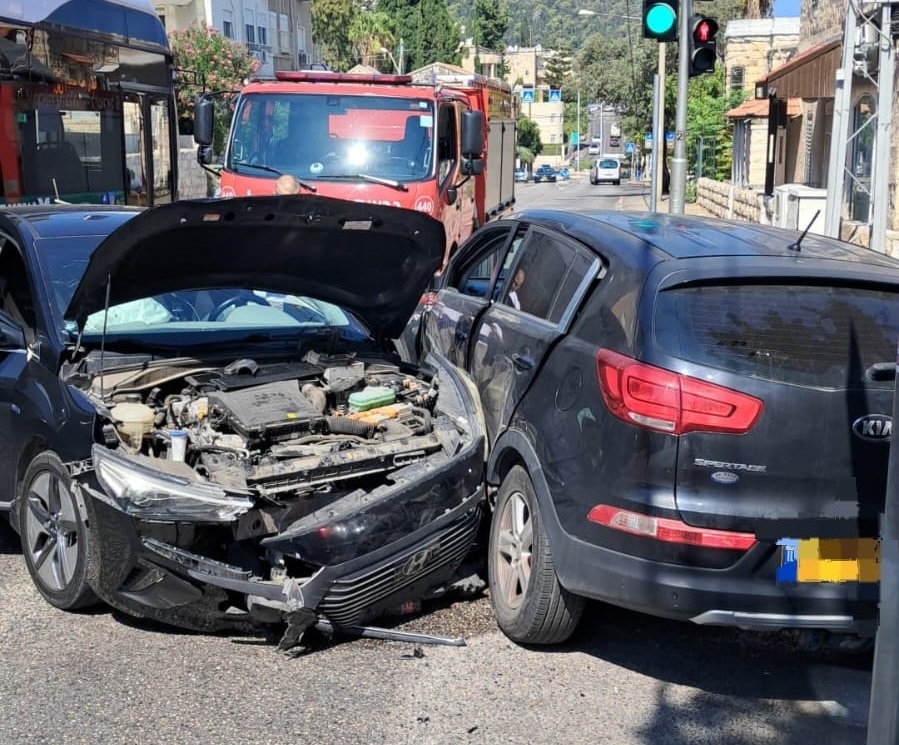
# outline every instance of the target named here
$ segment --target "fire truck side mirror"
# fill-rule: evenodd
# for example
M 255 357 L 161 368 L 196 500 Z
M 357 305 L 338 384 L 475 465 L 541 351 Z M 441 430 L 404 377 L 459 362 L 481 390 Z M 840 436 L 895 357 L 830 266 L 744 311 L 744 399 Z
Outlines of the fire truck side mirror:
M 210 165 L 213 161 L 213 150 L 211 145 L 199 145 L 197 152 L 197 160 L 202 165 Z
M 483 152 L 484 146 L 484 112 L 467 110 L 462 112 L 461 119 L 461 143 L 462 157 L 461 170 L 464 175 L 481 175 L 484 170 Z
M 197 144 L 201 146 L 211 146 L 213 139 L 213 125 L 214 109 L 213 102 L 207 97 L 201 95 L 196 98 L 194 109 L 194 139 Z

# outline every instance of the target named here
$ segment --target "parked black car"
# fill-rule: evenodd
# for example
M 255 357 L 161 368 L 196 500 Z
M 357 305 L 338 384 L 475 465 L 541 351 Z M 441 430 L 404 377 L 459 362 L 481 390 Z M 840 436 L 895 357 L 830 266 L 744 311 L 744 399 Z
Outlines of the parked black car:
M 801 628 L 866 635 L 873 631 L 877 583 L 798 583 L 790 547 L 780 539 L 846 538 L 851 557 L 871 547 L 884 501 L 899 313 L 899 261 L 823 237 L 755 225 L 678 215 L 612 212 L 592 214 L 531 210 L 483 227 L 460 249 L 442 278 L 435 302 L 424 310 L 422 344 L 470 372 L 481 395 L 490 447 L 487 475 L 493 509 L 488 558 L 490 592 L 500 627 L 514 641 L 551 644 L 568 638 L 579 621 L 586 598 L 695 623 L 771 629 Z
M 294 642 L 305 628 L 324 619 L 339 630 L 450 589 L 477 536 L 482 511 L 484 438 L 476 394 L 458 370 L 433 357 L 426 373 L 398 361 L 389 339 L 398 335 L 442 258 L 444 238 L 440 223 L 412 211 L 305 196 L 179 202 L 139 213 L 129 208 L 39 207 L 0 211 L 0 331 L 0 415 L 3 419 L 0 501 L 22 538 L 25 561 L 39 592 L 54 606 L 72 610 L 100 599 L 127 613 L 197 630 L 247 629 L 286 620 Z

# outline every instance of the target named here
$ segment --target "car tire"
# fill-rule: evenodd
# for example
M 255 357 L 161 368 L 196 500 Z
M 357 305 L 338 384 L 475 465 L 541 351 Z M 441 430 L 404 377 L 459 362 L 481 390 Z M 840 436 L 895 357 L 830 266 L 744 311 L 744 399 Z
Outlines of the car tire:
M 616 180 L 614 183 L 615 186 L 620 186 L 620 180 Z
M 44 452 L 35 457 L 26 470 L 18 503 L 17 518 L 25 562 L 33 582 L 40 593 L 52 606 L 64 610 L 74 610 L 95 604 L 99 601 L 87 582 L 88 572 L 93 554 L 85 517 L 73 492 L 68 471 L 57 455 L 51 452 Z
M 548 539 L 543 528 L 542 518 L 534 487 L 526 471 L 515 465 L 504 479 L 498 493 L 491 525 L 488 552 L 488 574 L 491 601 L 499 627 L 509 638 L 518 643 L 548 645 L 566 641 L 576 628 L 584 609 L 585 599 L 567 592 L 561 585 L 556 574 Z

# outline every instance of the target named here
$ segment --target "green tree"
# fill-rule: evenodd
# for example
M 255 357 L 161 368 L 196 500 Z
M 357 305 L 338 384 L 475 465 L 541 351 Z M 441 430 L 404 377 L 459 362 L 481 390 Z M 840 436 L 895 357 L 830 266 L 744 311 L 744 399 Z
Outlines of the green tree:
M 474 24 L 477 29 L 478 44 L 488 49 L 496 51 L 502 51 L 504 46 L 503 39 L 509 26 L 509 13 L 508 8 L 504 0 L 474 0 Z
M 527 149 L 535 155 L 539 155 L 543 150 L 543 144 L 540 137 L 539 127 L 533 120 L 527 117 L 520 117 L 517 122 L 517 143 L 519 147 L 523 147 Z
M 356 52 L 353 41 L 349 38 L 353 22 L 357 15 L 365 12 L 358 0 L 316 0 L 312 4 L 312 30 L 314 42 L 321 47 L 323 61 L 332 69 L 340 71 L 347 70 L 356 63 Z
M 572 59 L 570 53 L 566 50 L 559 50 L 552 56 L 547 56 L 545 63 L 543 77 L 543 81 L 553 88 L 563 88 L 565 83 L 571 81 L 570 77 L 572 70 Z
M 243 46 L 226 38 L 216 29 L 202 23 L 193 25 L 182 31 L 173 31 L 168 35 L 175 66 L 180 72 L 175 81 L 175 90 L 179 122 L 179 130 L 183 133 L 191 133 L 194 103 L 198 94 L 206 90 L 219 91 L 238 90 L 259 66 L 258 62 L 250 57 Z M 220 141 L 229 122 L 216 116 L 216 133 L 220 151 Z
M 722 180 L 729 180 L 731 173 L 732 151 L 732 124 L 726 116 L 726 112 L 740 103 L 744 97 L 743 91 L 727 91 L 723 67 L 719 65 L 712 74 L 701 75 L 690 80 L 687 104 L 687 161 L 689 169 L 695 169 L 698 141 L 702 137 L 705 164 L 702 175 Z M 714 168 L 709 167 L 708 160 L 713 160 Z
M 450 14 L 445 0 L 378 0 L 377 10 L 387 14 L 392 20 L 394 38 L 403 40 L 405 61 L 404 70 L 412 70 L 434 62 L 459 64 L 461 36 L 459 25 Z
M 354 16 L 349 31 L 348 38 L 355 48 L 356 55 L 362 63 L 371 66 L 378 66 L 384 70 L 393 72 L 392 61 L 381 52 L 382 48 L 391 49 L 394 45 L 394 39 L 392 31 L 392 19 L 386 13 L 379 11 L 363 11 Z

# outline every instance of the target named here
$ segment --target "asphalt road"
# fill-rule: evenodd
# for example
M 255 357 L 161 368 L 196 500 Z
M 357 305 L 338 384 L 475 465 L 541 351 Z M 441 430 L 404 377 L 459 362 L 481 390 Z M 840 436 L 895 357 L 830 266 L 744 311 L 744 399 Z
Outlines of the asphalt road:
M 871 657 L 805 656 L 789 634 L 762 634 L 673 623 L 593 603 L 575 639 L 559 648 L 528 649 L 514 645 L 495 629 L 487 598 L 434 606 L 400 624 L 402 628 L 466 638 L 466 647 L 440 647 L 362 640 L 324 645 L 297 657 L 279 653 L 271 639 L 187 634 L 135 622 L 102 608 L 75 615 L 54 610 L 40 598 L 30 584 L 15 534 L 0 523 L 0 742 L 4 745 L 90 743 L 166 744 L 269 743 L 425 744 L 486 743 L 604 743 L 627 745 L 718 743 L 737 745 L 828 743 L 864 744 Z M 640 187 L 591 186 L 585 180 L 520 186 L 518 205 L 639 208 Z

